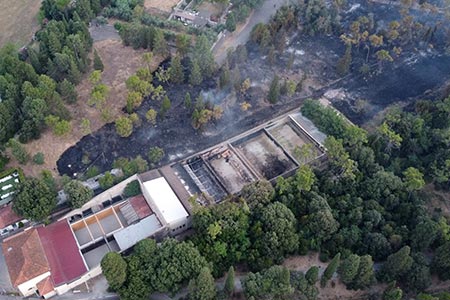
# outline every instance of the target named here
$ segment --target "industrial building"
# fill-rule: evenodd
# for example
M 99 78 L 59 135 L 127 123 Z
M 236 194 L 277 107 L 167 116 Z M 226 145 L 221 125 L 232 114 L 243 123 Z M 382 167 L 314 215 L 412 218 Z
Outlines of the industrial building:
M 112 251 L 122 252 L 130 248 L 142 239 L 153 237 L 157 239 L 178 234 L 190 227 L 191 211 L 188 200 L 190 195 L 169 166 L 130 177 L 95 197 L 80 208 L 72 211 L 56 222 L 46 226 L 42 225 L 30 228 L 3 241 L 2 247 L 11 282 L 23 296 L 37 295 L 45 298 L 64 293 L 101 273 L 100 262 L 105 254 Z M 143 194 L 124 199 L 123 192 L 127 184 L 135 180 L 139 182 Z
M 219 202 L 228 194 L 236 194 L 246 185 L 252 182 L 263 179 L 273 181 L 280 176 L 286 177 L 292 175 L 302 164 L 318 164 L 325 159 L 325 149 L 323 145 L 326 135 L 319 131 L 313 123 L 299 112 L 294 113 L 278 118 L 200 153 L 190 157 L 178 164 L 171 166 L 176 170 L 176 174 L 185 182 L 192 182 L 189 186 L 190 190 L 196 191 L 205 198 L 205 201 Z

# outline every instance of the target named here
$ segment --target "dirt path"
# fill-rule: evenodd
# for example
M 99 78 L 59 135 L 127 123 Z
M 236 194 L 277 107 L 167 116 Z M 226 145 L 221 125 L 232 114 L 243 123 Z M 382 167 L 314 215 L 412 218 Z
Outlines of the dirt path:
M 238 26 L 236 30 L 232 33 L 228 33 L 220 40 L 217 43 L 213 49 L 213 52 L 217 63 L 222 64 L 226 58 L 228 49 L 232 49 L 247 42 L 250 36 L 251 31 L 256 24 L 261 23 L 267 23 L 274 14 L 279 7 L 287 3 L 287 0 L 266 0 L 263 5 L 259 8 L 253 11 L 249 17 L 246 23 Z

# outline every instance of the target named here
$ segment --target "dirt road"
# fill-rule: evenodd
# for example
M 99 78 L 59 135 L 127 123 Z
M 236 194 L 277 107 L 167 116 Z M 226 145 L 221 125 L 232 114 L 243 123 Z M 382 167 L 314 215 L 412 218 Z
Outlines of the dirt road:
M 213 49 L 213 51 L 216 61 L 219 65 L 223 63 L 227 55 L 228 48 L 229 49 L 235 48 L 239 45 L 245 44 L 248 40 L 250 36 L 251 31 L 256 24 L 261 23 L 267 23 L 279 7 L 289 2 L 289 0 L 266 0 L 263 5 L 259 8 L 253 11 L 245 24 L 241 24 L 233 33 L 228 33 L 217 43 Z

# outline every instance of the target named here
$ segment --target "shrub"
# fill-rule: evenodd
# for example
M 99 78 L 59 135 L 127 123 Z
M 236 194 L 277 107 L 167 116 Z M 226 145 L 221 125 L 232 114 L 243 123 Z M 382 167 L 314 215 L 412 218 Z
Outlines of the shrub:
M 141 190 L 139 182 L 136 180 L 134 180 L 127 184 L 124 190 L 123 195 L 128 198 L 131 197 L 141 194 Z
M 36 153 L 33 157 L 33 162 L 38 165 L 40 165 L 44 164 L 44 154 L 41 152 Z

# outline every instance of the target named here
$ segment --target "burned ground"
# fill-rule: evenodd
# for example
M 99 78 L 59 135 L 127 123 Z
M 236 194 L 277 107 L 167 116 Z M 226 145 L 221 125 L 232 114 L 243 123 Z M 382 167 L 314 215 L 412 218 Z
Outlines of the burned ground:
M 298 33 L 289 37 L 284 53 L 275 57 L 274 61 L 271 65 L 267 55 L 260 53 L 251 43 L 247 44 L 248 56 L 244 63 L 238 64 L 242 80 L 249 78 L 252 85 L 245 94 L 235 93 L 230 90 L 220 91 L 216 88 L 216 80 L 211 80 L 195 88 L 188 85 L 164 86 L 172 103 L 172 107 L 163 119 L 154 126 L 144 121 L 141 127 L 136 128 L 130 138 L 121 138 L 117 135 L 113 124 L 108 124 L 93 134 L 85 137 L 63 154 L 58 162 L 58 169 L 63 175 L 83 172 L 87 167 L 81 163 L 82 156 L 86 156 L 102 170 L 109 169 L 113 161 L 120 156 L 133 157 L 141 155 L 145 158 L 149 148 L 156 146 L 163 148 L 166 154 L 161 164 L 177 161 L 223 141 L 300 106 L 303 100 L 310 97 L 319 97 L 331 90 L 340 90 L 339 96 L 327 98 L 355 123 L 362 124 L 389 105 L 401 100 L 411 101 L 421 97 L 429 91 L 438 87 L 447 80 L 450 69 L 450 58 L 439 50 L 423 45 L 417 49 L 410 49 L 406 51 L 391 64 L 386 64 L 381 73 L 376 72 L 376 64 L 371 75 L 364 77 L 356 70 L 342 79 L 335 72 L 336 61 L 343 55 L 345 47 L 338 37 L 333 35 L 309 37 Z M 193 100 L 201 93 L 205 101 L 221 106 L 224 111 L 223 117 L 200 132 L 193 129 L 191 125 L 191 112 L 183 106 L 186 92 L 190 92 Z M 302 89 L 292 97 L 283 96 L 277 104 L 271 105 L 266 100 L 268 88 L 274 74 L 278 74 L 282 82 L 286 79 L 298 82 L 303 78 Z M 345 15 L 346 22 L 369 11 L 375 11 L 378 16 L 385 14 L 384 23 L 396 18 L 398 14 L 387 5 L 374 3 L 361 5 Z M 143 121 L 146 111 L 150 108 L 160 109 L 160 102 L 146 99 L 137 112 Z M 250 109 L 243 111 L 240 105 L 245 101 L 251 105 Z M 288 61 L 293 58 L 293 65 L 292 69 L 287 69 Z

